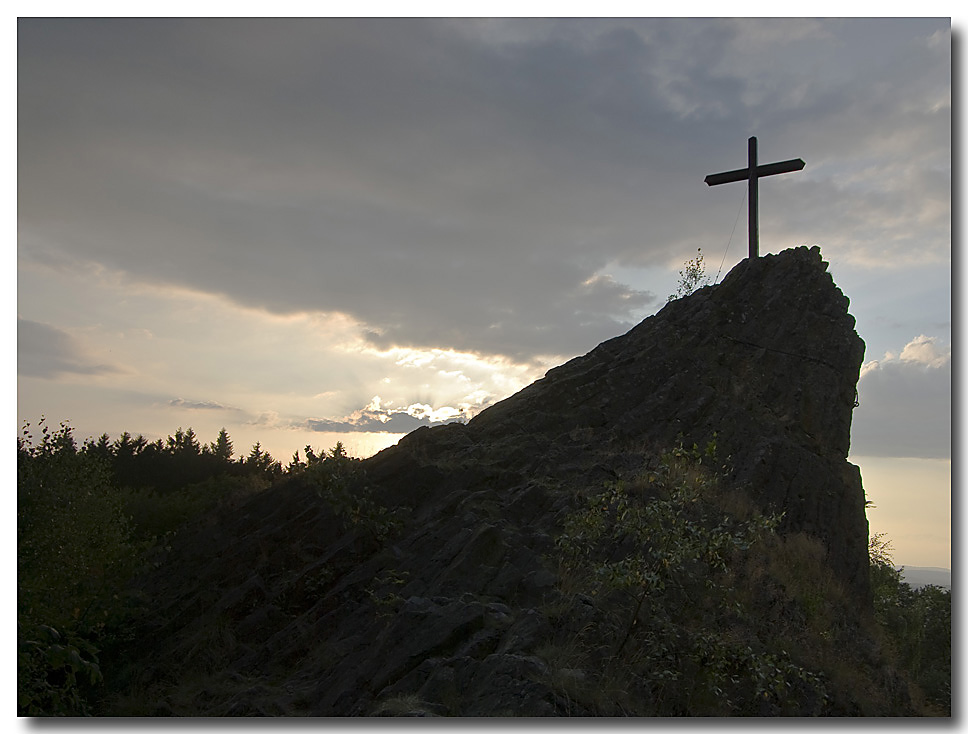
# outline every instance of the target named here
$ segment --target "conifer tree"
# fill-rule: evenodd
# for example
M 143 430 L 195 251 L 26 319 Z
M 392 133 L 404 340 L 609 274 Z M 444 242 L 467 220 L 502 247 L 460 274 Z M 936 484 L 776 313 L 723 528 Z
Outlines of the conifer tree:
M 224 426 L 219 432 L 217 440 L 211 446 L 212 453 L 218 459 L 225 462 L 229 462 L 233 454 L 233 444 Z

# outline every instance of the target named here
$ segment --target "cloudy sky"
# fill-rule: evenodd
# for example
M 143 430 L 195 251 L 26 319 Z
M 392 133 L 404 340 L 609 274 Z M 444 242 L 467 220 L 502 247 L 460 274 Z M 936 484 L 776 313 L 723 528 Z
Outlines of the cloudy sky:
M 872 529 L 890 534 L 900 564 L 950 566 L 951 285 L 951 39 L 949 19 L 759 20 L 725 19 L 548 20 L 30 19 L 18 21 L 17 421 L 71 421 L 79 438 L 126 431 L 155 439 L 190 426 L 208 443 L 224 425 L 242 454 L 257 440 L 284 463 L 307 444 L 327 449 L 340 439 L 356 455 L 368 455 L 422 424 L 473 414 L 658 310 L 676 288 L 679 268 L 701 248 L 708 275 L 718 280 L 746 254 L 745 185 L 704 186 L 705 174 L 746 166 L 747 137 L 758 136 L 760 163 L 801 157 L 805 170 L 763 180 L 760 186 L 761 252 L 818 243 L 867 343 L 851 457 L 864 474 Z

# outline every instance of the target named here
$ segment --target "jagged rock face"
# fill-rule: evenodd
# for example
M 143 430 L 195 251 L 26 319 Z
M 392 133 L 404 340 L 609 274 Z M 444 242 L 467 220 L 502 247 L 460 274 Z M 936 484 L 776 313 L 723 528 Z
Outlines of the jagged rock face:
M 732 467 L 732 481 L 746 488 L 766 508 L 785 513 L 783 528 L 820 536 L 827 544 L 831 566 L 863 598 L 869 597 L 866 503 L 858 469 L 847 461 L 852 413 L 864 348 L 848 310 L 849 301 L 835 285 L 817 248 L 798 248 L 739 263 L 720 284 L 675 301 L 622 336 L 606 341 L 588 354 L 549 371 L 546 377 L 480 414 L 465 427 L 417 430 L 372 463 L 398 462 L 404 453 L 419 464 L 449 462 L 454 466 L 498 466 L 506 472 L 516 468 L 521 475 L 573 475 L 581 461 L 602 461 L 602 446 L 645 446 L 657 453 L 681 441 L 702 446 L 716 438 L 720 453 Z
M 677 432 L 693 433 L 700 427 L 741 422 L 745 430 L 784 434 L 822 454 L 845 458 L 849 448 L 851 410 L 865 346 L 854 330 L 854 319 L 847 313 L 848 300 L 833 283 L 817 248 L 800 248 L 739 263 L 718 286 L 703 288 L 691 296 L 673 302 L 623 336 L 605 342 L 589 354 L 550 371 L 546 377 L 476 418 L 471 427 L 484 432 L 506 423 L 538 433 L 553 434 L 576 427 L 604 428 L 628 436 L 672 440 Z
M 849 301 L 835 285 L 817 248 L 798 248 L 739 263 L 720 284 L 671 303 L 625 335 L 603 343 L 592 352 L 550 371 L 545 378 L 479 415 L 467 428 L 476 444 L 506 443 L 506 434 L 540 436 L 546 445 L 569 446 L 569 452 L 580 451 L 571 435 L 595 435 L 597 440 L 644 442 L 657 450 L 670 447 L 678 440 L 703 445 L 716 435 L 721 454 L 729 456 L 735 482 L 743 484 L 765 505 L 786 513 L 784 528 L 818 534 L 828 544 L 832 566 L 863 595 L 867 595 L 867 524 L 859 470 L 845 460 L 849 450 L 851 421 L 864 347 L 848 311 Z
M 575 508 L 577 494 L 639 469 L 644 458 L 677 445 L 716 441 L 720 458 L 730 467 L 727 482 L 744 488 L 762 507 L 785 513 L 781 532 L 804 531 L 825 541 L 830 567 L 850 587 L 861 608 L 868 603 L 867 526 L 859 470 L 847 462 L 851 416 L 864 347 L 847 312 L 848 300 L 834 284 L 817 249 L 800 248 L 740 263 L 721 283 L 671 303 L 627 333 L 549 372 L 546 377 L 464 424 L 417 430 L 362 465 L 374 498 L 406 520 L 403 530 L 388 543 L 378 544 L 358 529 L 348 528 L 296 477 L 192 535 L 176 538 L 167 564 L 143 585 L 149 597 L 166 600 L 144 632 L 145 653 L 156 670 L 192 666 L 200 630 L 217 629 L 228 638 L 217 664 L 232 681 L 263 681 L 227 696 L 203 689 L 188 709 L 168 702 L 173 713 L 228 714 L 367 715 L 395 706 L 395 712 L 464 715 L 596 714 L 557 699 L 537 647 L 553 633 L 543 609 L 561 599 L 549 559 L 562 518 Z M 580 629 L 594 610 L 574 602 L 569 623 Z M 141 674 L 145 687 L 153 685 L 150 668 Z

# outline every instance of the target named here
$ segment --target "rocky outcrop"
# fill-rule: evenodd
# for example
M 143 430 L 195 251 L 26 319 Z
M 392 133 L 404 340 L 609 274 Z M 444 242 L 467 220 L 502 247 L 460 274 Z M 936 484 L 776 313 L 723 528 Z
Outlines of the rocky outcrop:
M 159 698 L 156 713 L 215 715 L 590 715 L 603 712 L 561 697 L 562 686 L 581 685 L 582 670 L 566 668 L 551 672 L 538 650 L 555 632 L 549 609 L 563 602 L 552 557 L 563 517 L 574 509 L 581 491 L 639 471 L 648 458 L 677 444 L 717 444 L 726 486 L 742 487 L 764 510 L 784 513 L 780 533 L 806 533 L 825 544 L 827 563 L 856 600 L 860 615 L 869 604 L 865 502 L 858 469 L 847 462 L 855 389 L 864 352 L 845 298 L 827 273 L 818 248 L 799 248 L 740 263 L 721 283 L 672 302 L 624 335 L 608 341 L 463 424 L 418 430 L 361 465 L 372 502 L 391 510 L 399 525 L 388 539 L 344 520 L 297 476 L 176 540 L 160 572 L 142 581 L 142 591 L 157 604 L 141 630 L 140 652 L 146 661 L 128 682 L 145 696 Z M 594 604 L 578 596 L 569 599 L 566 623 L 580 630 L 595 618 Z M 188 675 L 193 682 L 174 689 L 170 680 Z
M 506 472 L 516 469 L 519 476 L 580 477 L 586 464 L 607 475 L 620 467 L 606 464 L 623 459 L 622 448 L 634 445 L 658 452 L 679 442 L 703 446 L 714 438 L 731 468 L 731 481 L 750 490 L 764 507 L 783 513 L 786 531 L 802 530 L 822 538 L 828 547 L 832 566 L 862 596 L 867 597 L 867 525 L 864 494 L 858 468 L 846 461 L 850 443 L 850 427 L 864 347 L 848 311 L 849 301 L 833 282 L 817 248 L 803 247 L 739 263 L 721 283 L 674 301 L 624 335 L 601 344 L 590 353 L 549 371 L 545 377 L 479 415 L 467 425 L 418 430 L 372 460 L 374 475 L 407 475 L 418 467 L 441 465 Z
M 818 535 L 828 544 L 832 565 L 861 594 L 867 594 L 867 527 L 859 469 L 846 461 L 850 443 L 850 428 L 864 346 L 847 311 L 849 303 L 827 272 L 818 247 L 803 247 L 739 263 L 720 284 L 673 302 L 623 336 L 607 341 L 588 354 L 550 371 L 545 378 L 483 413 L 467 429 L 471 442 L 479 446 L 498 445 L 507 433 L 530 435 L 548 447 L 537 455 L 550 459 L 565 446 L 570 455 L 582 449 L 569 435 L 595 435 L 595 443 L 640 442 L 658 450 L 678 440 L 703 445 L 716 435 L 721 452 L 730 457 L 733 481 L 749 488 L 763 504 L 786 513 L 784 526 Z

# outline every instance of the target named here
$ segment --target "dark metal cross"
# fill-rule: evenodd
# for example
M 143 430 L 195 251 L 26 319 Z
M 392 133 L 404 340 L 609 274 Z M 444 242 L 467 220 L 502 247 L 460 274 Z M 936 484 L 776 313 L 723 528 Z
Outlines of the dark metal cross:
M 748 222 L 749 242 L 749 258 L 758 258 L 758 179 L 767 176 L 802 170 L 806 163 L 800 158 L 769 164 L 757 165 L 757 140 L 755 136 L 748 139 L 748 168 L 707 175 L 704 180 L 707 185 L 711 186 L 748 179 L 749 193 L 749 218 Z

